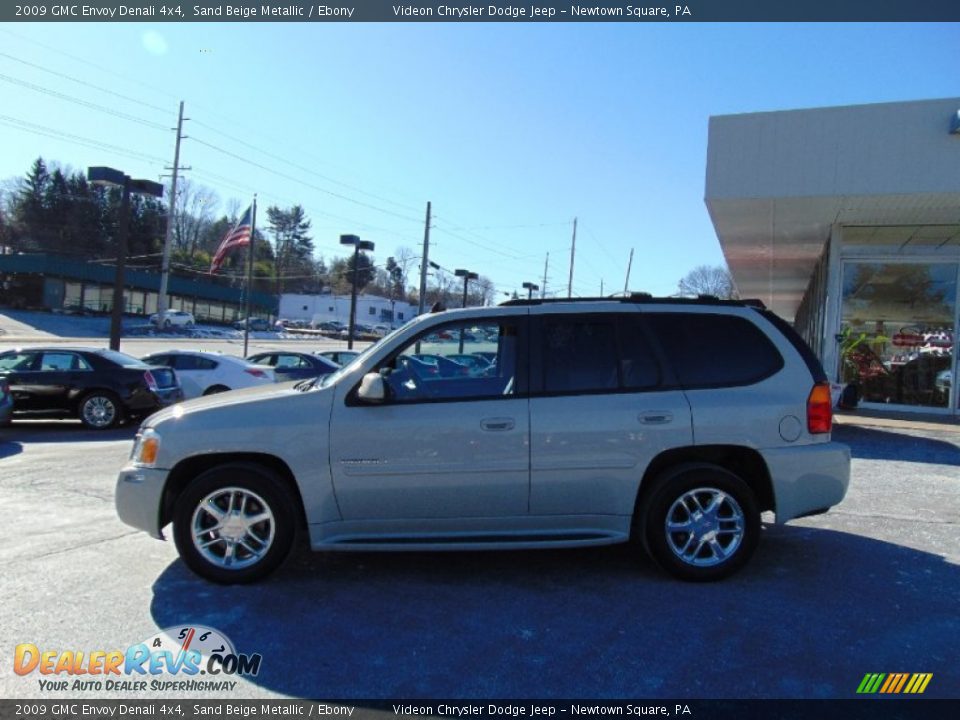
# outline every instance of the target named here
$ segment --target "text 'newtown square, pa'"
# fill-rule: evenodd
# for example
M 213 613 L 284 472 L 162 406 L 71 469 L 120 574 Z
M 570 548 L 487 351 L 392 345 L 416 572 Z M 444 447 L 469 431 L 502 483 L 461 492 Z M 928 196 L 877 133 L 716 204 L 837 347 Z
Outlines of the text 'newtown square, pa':
M 526 6 L 467 5 L 455 6 L 441 4 L 436 6 L 393 5 L 392 10 L 395 17 L 442 18 L 458 19 L 469 18 L 477 18 L 548 19 L 563 15 L 574 18 L 608 17 L 641 18 L 657 17 L 666 19 L 672 17 L 692 17 L 693 13 L 688 6 L 675 5 L 672 11 L 666 6 L 655 7 L 649 6 L 642 7 L 629 5 L 613 7 L 594 5 L 589 6 L 571 5 L 569 10 L 534 5 Z

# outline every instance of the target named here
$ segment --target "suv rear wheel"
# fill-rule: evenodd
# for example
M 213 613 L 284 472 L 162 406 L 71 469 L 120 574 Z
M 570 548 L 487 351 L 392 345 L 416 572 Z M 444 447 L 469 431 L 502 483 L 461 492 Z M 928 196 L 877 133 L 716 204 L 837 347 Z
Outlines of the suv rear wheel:
M 754 494 L 746 483 L 736 475 L 719 467 L 695 466 L 678 470 L 661 479 L 645 507 L 643 520 L 646 545 L 654 560 L 669 573 L 684 580 L 707 581 L 722 579 L 736 572 L 747 562 L 755 549 L 759 538 L 760 514 Z
M 247 583 L 260 579 L 275 570 L 289 554 L 295 534 L 296 505 L 282 480 L 269 470 L 257 465 L 235 463 L 216 467 L 205 472 L 187 486 L 176 502 L 174 510 L 174 540 L 179 553 L 188 567 L 203 578 L 222 584 Z

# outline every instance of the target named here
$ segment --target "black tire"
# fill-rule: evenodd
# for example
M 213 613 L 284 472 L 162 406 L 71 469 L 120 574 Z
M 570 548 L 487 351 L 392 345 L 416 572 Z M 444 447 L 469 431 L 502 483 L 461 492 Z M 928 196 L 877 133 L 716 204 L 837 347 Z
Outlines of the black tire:
M 77 413 L 78 417 L 86 428 L 96 430 L 106 430 L 117 426 L 123 419 L 123 406 L 118 396 L 110 391 L 102 390 L 96 390 L 89 393 L 81 399 L 77 407 Z
M 212 395 L 220 393 L 229 391 L 231 388 L 221 385 L 215 385 L 207 388 L 203 393 L 204 396 Z
M 188 484 L 175 503 L 173 516 L 175 544 L 184 563 L 200 577 L 219 584 L 242 584 L 257 581 L 277 569 L 289 555 L 296 532 L 297 505 L 283 480 L 269 469 L 255 464 L 233 463 L 209 469 Z M 233 506 L 233 513 L 226 516 L 234 518 L 234 524 L 228 528 L 204 508 L 213 506 L 224 512 Z M 246 526 L 243 524 L 266 513 L 270 518 Z M 235 505 L 245 497 L 241 513 Z
M 687 581 L 713 581 L 728 577 L 743 567 L 751 557 L 758 543 L 760 531 L 760 513 L 754 493 L 740 477 L 722 468 L 708 465 L 697 465 L 678 468 L 658 477 L 654 490 L 640 510 L 643 536 L 646 548 L 658 565 L 674 576 Z M 668 529 L 668 520 L 672 523 L 672 529 Z

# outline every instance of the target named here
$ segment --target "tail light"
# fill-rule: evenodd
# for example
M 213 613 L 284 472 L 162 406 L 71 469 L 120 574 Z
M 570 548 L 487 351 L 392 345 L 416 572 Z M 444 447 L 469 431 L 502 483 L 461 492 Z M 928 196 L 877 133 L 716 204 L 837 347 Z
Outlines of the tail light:
M 158 392 L 159 387 L 151 371 L 147 370 L 144 374 L 144 379 L 149 389 L 153 392 Z
M 807 417 L 808 433 L 815 434 L 831 433 L 832 425 L 832 400 L 830 388 L 830 383 L 822 382 L 814 385 L 808 397 L 807 404 Z
M 246 368 L 245 372 L 255 377 L 262 378 L 268 378 L 267 374 L 263 371 L 259 369 L 255 368 Z

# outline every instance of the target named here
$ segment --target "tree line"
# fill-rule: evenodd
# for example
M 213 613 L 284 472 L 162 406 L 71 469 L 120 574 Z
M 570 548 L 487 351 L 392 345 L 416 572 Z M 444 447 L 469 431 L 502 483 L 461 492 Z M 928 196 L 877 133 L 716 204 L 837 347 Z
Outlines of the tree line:
M 6 253 L 50 253 L 113 265 L 117 257 L 121 194 L 120 188 L 106 188 L 88 183 L 85 174 L 39 157 L 24 176 L 8 180 L 0 191 L 0 249 Z M 269 206 L 260 211 L 254 238 L 254 289 L 272 293 L 350 293 L 354 275 L 359 291 L 414 303 L 418 303 L 419 257 L 408 248 L 401 247 L 380 266 L 369 253 L 360 254 L 354 274 L 354 255 L 328 260 L 316 254 L 310 220 L 301 204 L 290 207 Z M 176 208 L 172 219 L 171 274 L 234 286 L 245 282 L 247 253 L 233 251 L 216 275 L 209 274 L 211 260 L 224 235 L 233 228 L 246 207 L 231 199 L 223 210 L 216 191 L 183 177 L 178 181 Z M 127 266 L 160 272 L 169 206 L 163 198 L 131 195 Z M 454 307 L 461 305 L 460 279 L 438 270 L 429 281 L 426 302 Z M 472 283 L 467 304 L 476 305 L 496 302 L 493 285 L 486 277 Z

